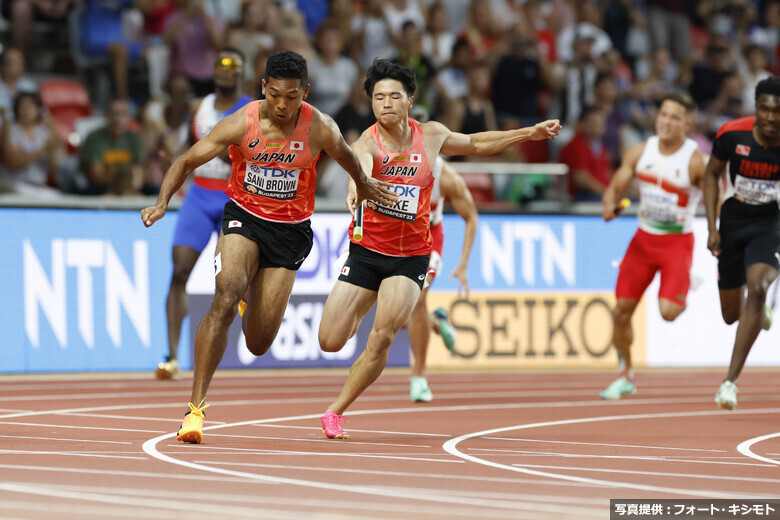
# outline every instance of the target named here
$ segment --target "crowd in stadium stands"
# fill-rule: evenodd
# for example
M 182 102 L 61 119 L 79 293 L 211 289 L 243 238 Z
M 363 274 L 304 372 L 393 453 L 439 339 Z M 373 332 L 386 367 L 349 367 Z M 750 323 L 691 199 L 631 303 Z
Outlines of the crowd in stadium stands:
M 536 200 L 598 200 L 626 148 L 650 136 L 659 97 L 671 90 L 688 91 L 700 107 L 694 137 L 708 154 L 715 131 L 727 120 L 751 114 L 756 82 L 780 70 L 780 0 L 25 0 L 0 1 L 2 52 L 0 64 L 0 192 L 104 194 L 153 194 L 172 159 L 189 145 L 189 100 L 213 91 L 213 62 L 219 48 L 229 45 L 245 53 L 246 93 L 258 99 L 267 55 L 283 48 L 298 51 L 308 60 L 312 86 L 309 102 L 335 118 L 350 143 L 374 120 L 362 89 L 363 72 L 375 57 L 393 58 L 417 72 L 417 116 L 437 119 L 456 131 L 471 132 L 528 125 L 549 118 L 561 118 L 565 130 L 557 140 L 523 143 L 495 160 L 526 162 L 561 162 L 569 165 L 570 175 L 559 180 L 537 174 L 497 178 L 476 174 L 465 176 L 475 188 L 477 202 L 508 201 L 521 205 Z M 320 164 L 320 194 L 343 200 L 346 178 L 333 162 Z

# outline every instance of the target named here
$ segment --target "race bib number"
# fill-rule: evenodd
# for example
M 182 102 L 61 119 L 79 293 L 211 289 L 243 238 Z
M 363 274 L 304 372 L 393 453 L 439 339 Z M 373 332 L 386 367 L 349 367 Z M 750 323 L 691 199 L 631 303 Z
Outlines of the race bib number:
M 368 203 L 368 207 L 378 213 L 393 218 L 413 223 L 416 219 L 421 187 L 416 185 L 410 185 L 394 184 L 392 190 L 399 198 L 396 204 L 392 206 L 387 206 L 370 201 Z
M 649 220 L 666 223 L 677 221 L 678 212 L 677 208 L 678 204 L 678 195 L 659 191 L 652 189 L 641 189 L 640 215 Z
M 256 164 L 248 163 L 244 178 L 244 188 L 247 192 L 275 199 L 284 200 L 290 200 L 296 197 L 300 174 L 300 170 L 260 166 Z
M 780 181 L 765 180 L 749 178 L 737 175 L 734 185 L 734 190 L 737 196 L 745 202 L 749 204 L 763 204 L 778 201 L 778 193 L 780 193 L 779 185 Z

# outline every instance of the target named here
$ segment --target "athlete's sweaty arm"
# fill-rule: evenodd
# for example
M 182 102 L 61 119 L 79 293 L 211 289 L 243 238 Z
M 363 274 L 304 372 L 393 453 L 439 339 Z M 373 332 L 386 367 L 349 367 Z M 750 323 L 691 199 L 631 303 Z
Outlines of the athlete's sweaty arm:
M 147 228 L 165 215 L 169 201 L 175 192 L 180 189 L 186 178 L 193 170 L 217 156 L 231 144 L 241 145 L 246 128 L 245 115 L 245 107 L 219 121 L 210 134 L 196 143 L 186 152 L 174 161 L 166 173 L 155 205 L 141 210 L 141 216 L 144 224 Z
M 703 198 L 708 226 L 709 235 L 707 246 L 714 256 L 720 255 L 720 248 L 721 238 L 717 227 L 718 207 L 718 203 L 720 195 L 720 188 L 719 183 L 725 171 L 726 163 L 712 156 L 711 156 L 707 165 L 703 181 Z
M 465 228 L 460 260 L 458 265 L 451 274 L 450 279 L 457 278 L 459 282 L 458 294 L 459 298 L 463 289 L 465 298 L 469 298 L 469 289 L 467 273 L 467 269 L 470 256 L 477 230 L 478 218 L 478 211 L 465 181 L 446 160 L 442 169 L 441 180 L 441 193 L 443 198 L 449 201 L 453 209 L 465 222 Z
M 451 131 L 436 121 L 425 123 L 425 134 L 433 136 L 443 136 L 443 141 L 439 153 L 446 155 L 474 155 L 479 156 L 496 154 L 513 145 L 530 140 L 537 140 L 554 139 L 562 129 L 559 120 L 548 120 L 530 127 L 501 131 L 492 131 L 469 134 L 464 134 Z
M 602 216 L 605 221 L 609 221 L 617 217 L 615 210 L 620 199 L 626 191 L 629 185 L 634 178 L 637 164 L 645 148 L 645 142 L 635 144 L 628 148 L 623 157 L 621 164 L 614 174 L 608 186 L 605 190 L 602 196 L 603 207 Z
M 354 150 L 348 146 L 333 119 L 325 114 L 319 113 L 319 122 L 313 116 L 310 140 L 313 150 L 317 144 L 346 170 L 355 186 L 356 194 L 355 207 L 364 200 L 372 200 L 385 205 L 394 205 L 399 198 L 387 188 L 392 186 L 392 184 L 375 179 L 365 172 L 371 172 L 371 165 L 359 160 Z

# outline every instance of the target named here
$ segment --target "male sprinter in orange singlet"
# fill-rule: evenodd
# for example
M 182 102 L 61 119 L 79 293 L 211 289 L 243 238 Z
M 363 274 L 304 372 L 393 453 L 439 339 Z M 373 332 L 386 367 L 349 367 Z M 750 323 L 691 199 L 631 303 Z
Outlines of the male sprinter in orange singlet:
M 393 205 L 366 203 L 363 225 L 364 237 L 358 244 L 352 236 L 354 222 L 350 228 L 350 245 L 349 256 L 325 305 L 319 333 L 320 349 L 329 352 L 339 351 L 354 334 L 366 313 L 376 303 L 376 315 L 365 349 L 352 366 L 346 382 L 337 400 L 329 406 L 320 422 L 327 438 L 349 438 L 340 425 L 346 420 L 341 414 L 381 373 L 386 363 L 389 349 L 398 331 L 407 323 L 418 300 L 427 273 L 432 243 L 430 227 L 430 205 L 433 177 L 431 166 L 438 155 L 492 155 L 520 142 L 555 138 L 561 127 L 557 120 L 546 121 L 529 128 L 486 132 L 468 135 L 452 132 L 440 123 L 431 121 L 421 125 L 409 117 L 416 87 L 414 72 L 388 60 L 376 59 L 368 71 L 364 87 L 371 100 L 377 123 L 364 132 L 353 146 L 365 170 L 371 170 L 374 177 L 391 183 L 399 201 Z M 351 208 L 356 207 L 359 197 L 355 196 Z
M 231 200 L 226 204 L 222 222 L 222 232 L 215 259 L 216 293 L 211 307 L 199 325 L 195 340 L 195 373 L 189 409 L 176 437 L 180 442 L 201 443 L 206 393 L 212 377 L 226 349 L 228 328 L 237 311 L 238 303 L 248 289 L 248 306 L 243 317 L 243 326 L 249 351 L 259 356 L 268 350 L 280 326 L 298 268 L 311 250 L 313 237 L 309 220 L 314 206 L 315 164 L 321 151 L 325 151 L 343 167 L 358 186 L 357 199 L 369 199 L 392 205 L 397 199 L 383 183 L 366 176 L 356 155 L 347 145 L 333 120 L 304 101 L 309 91 L 307 64 L 303 57 L 293 51 L 281 51 L 269 57 L 262 85 L 266 100 L 252 102 L 219 122 L 210 133 L 174 162 L 166 174 L 156 205 L 141 211 L 142 220 L 147 227 L 164 216 L 171 196 L 179 189 L 190 172 L 218 155 L 228 146 L 233 168 L 230 183 L 226 191 Z

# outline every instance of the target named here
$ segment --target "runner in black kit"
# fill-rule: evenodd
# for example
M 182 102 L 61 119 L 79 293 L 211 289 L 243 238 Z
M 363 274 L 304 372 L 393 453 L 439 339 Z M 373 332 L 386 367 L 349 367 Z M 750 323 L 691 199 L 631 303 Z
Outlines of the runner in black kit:
M 756 116 L 743 118 L 726 123 L 719 131 L 714 141 L 712 155 L 705 174 L 703 189 L 709 232 L 708 248 L 718 258 L 719 286 L 722 314 L 727 325 L 739 321 L 728 374 L 715 396 L 715 402 L 723 408 L 731 410 L 737 407 L 737 380 L 751 348 L 761 329 L 771 327 L 771 311 L 765 304 L 767 290 L 778 275 L 780 264 L 780 109 L 780 77 L 774 76 L 761 81 L 756 88 Z M 716 225 L 719 184 L 728 161 L 729 166 L 728 187 L 720 212 L 720 229 Z

